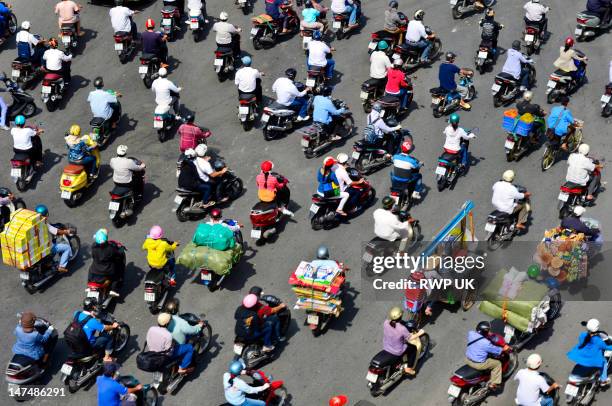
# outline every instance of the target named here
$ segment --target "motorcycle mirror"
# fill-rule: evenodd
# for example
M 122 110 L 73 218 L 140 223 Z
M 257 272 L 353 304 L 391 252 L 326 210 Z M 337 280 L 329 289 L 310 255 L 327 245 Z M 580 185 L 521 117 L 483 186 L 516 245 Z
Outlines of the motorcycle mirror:
M 587 325 L 587 321 L 582 321 L 580 322 L 581 326 L 585 327 Z

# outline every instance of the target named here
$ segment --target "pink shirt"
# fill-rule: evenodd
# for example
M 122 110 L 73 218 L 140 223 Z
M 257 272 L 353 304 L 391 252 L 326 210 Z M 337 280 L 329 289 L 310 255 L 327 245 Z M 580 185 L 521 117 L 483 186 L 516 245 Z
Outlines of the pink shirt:
M 407 345 L 406 340 L 410 338 L 411 335 L 406 327 L 400 323 L 396 323 L 395 328 L 391 326 L 389 320 L 385 320 L 383 327 L 383 350 L 396 356 L 401 356 L 406 351 Z
M 63 1 L 56 4 L 55 13 L 59 15 L 59 23 L 72 23 L 76 22 L 78 17 L 77 14 L 79 10 L 78 6 L 75 2 L 71 0 Z
M 146 337 L 146 343 L 148 351 L 161 352 L 165 352 L 172 348 L 172 335 L 165 327 L 153 326 L 149 328 Z

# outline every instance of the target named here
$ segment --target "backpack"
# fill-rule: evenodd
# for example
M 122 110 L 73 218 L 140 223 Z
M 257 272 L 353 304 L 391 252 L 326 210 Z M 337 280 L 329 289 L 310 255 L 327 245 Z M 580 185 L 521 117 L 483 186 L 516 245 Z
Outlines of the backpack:
M 77 354 L 85 354 L 90 352 L 91 346 L 88 338 L 83 328 L 90 319 L 94 318 L 90 315 L 87 315 L 81 322 L 78 319 L 81 312 L 77 312 L 72 321 L 64 331 L 64 339 L 71 350 Z
M 380 119 L 380 117 L 379 117 L 373 121 L 363 128 L 364 139 L 367 143 L 372 145 L 377 143 L 378 135 L 374 123 Z
M 162 370 L 169 360 L 170 356 L 166 353 L 150 351 L 143 351 L 137 355 L 136 361 L 138 369 L 148 372 L 157 372 Z

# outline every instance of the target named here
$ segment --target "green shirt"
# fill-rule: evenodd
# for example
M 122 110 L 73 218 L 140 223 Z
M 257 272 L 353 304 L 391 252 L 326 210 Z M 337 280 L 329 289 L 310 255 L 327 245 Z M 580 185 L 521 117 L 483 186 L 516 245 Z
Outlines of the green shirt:
M 173 340 L 180 344 L 185 344 L 187 339 L 187 335 L 194 335 L 199 333 L 201 329 L 200 325 L 191 326 L 187 321 L 176 315 L 172 315 L 172 319 L 167 328 L 171 333 Z

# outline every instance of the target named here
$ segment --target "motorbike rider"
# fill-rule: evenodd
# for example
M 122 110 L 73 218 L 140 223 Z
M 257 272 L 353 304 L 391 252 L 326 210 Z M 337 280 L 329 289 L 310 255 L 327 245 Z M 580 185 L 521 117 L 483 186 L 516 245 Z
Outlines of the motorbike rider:
M 216 224 L 220 224 L 232 231 L 234 235 L 234 239 L 236 240 L 236 244 L 241 245 L 243 244 L 242 236 L 240 231 L 242 226 L 237 220 L 226 218 L 228 219 L 223 219 L 222 209 L 217 208 L 213 208 L 210 212 L 210 220 L 206 223 L 212 225 Z
M 260 166 L 261 172 L 257 175 L 256 180 L 258 191 L 258 198 L 263 202 L 270 202 L 275 201 L 280 208 L 281 206 L 283 214 L 293 217 L 294 213 L 287 209 L 290 202 L 290 191 L 287 185 L 287 179 L 276 173 L 272 172 L 274 165 L 272 161 L 267 160 L 262 162 Z
M 469 96 L 469 89 L 456 83 L 455 80 L 455 74 L 466 75 L 471 74 L 472 71 L 468 69 L 459 68 L 454 62 L 456 58 L 456 54 L 450 50 L 446 54 L 444 63 L 440 64 L 439 71 L 439 75 L 440 88 L 441 88 L 450 93 L 458 92 L 461 96 L 460 105 L 463 109 L 468 110 L 471 108 L 470 104 L 463 100 Z
M 333 133 L 335 126 L 336 119 L 347 112 L 347 108 L 336 108 L 331 97 L 333 88 L 332 86 L 327 85 L 323 87 L 321 94 L 314 97 L 313 104 L 313 123 L 317 123 L 320 124 L 324 131 L 324 133 L 331 137 L 331 141 L 336 141 L 342 138 L 338 135 Z
M 612 7 L 612 0 L 587 0 L 586 7 L 588 11 L 597 15 L 600 19 L 601 25 L 605 25 L 610 22 Z
M 8 32 L 7 21 L 7 20 L 11 12 L 11 6 L 2 1 L 1 3 L 0 1 L 0 37 L 5 38 L 9 36 L 11 34 Z
M 175 260 L 173 255 L 175 250 L 179 245 L 179 241 L 170 241 L 164 238 L 164 230 L 158 225 L 151 226 L 151 228 L 143 244 L 141 249 L 147 251 L 147 261 L 150 268 L 162 272 L 167 276 L 169 286 L 176 286 L 175 264 Z
M 520 41 L 516 40 L 512 44 L 512 48 L 507 50 L 507 58 L 502 69 L 502 72 L 511 75 L 514 79 L 520 83 L 520 91 L 523 92 L 526 90 L 530 89 L 530 79 L 531 71 L 527 68 L 526 64 L 533 64 L 533 60 L 524 56 L 520 51 L 521 47 Z
M 537 25 L 541 32 L 541 38 L 547 33 L 547 26 L 548 20 L 546 14 L 550 9 L 550 7 L 541 4 L 539 0 L 529 0 L 523 7 L 525 13 L 524 20 L 526 24 L 530 25 Z
M 590 151 L 590 146 L 587 144 L 581 144 L 578 149 L 578 152 L 570 154 L 567 161 L 568 164 L 568 168 L 566 176 L 566 181 L 581 186 L 587 186 L 588 188 L 586 200 L 590 202 L 594 201 L 594 195 L 599 188 L 601 181 L 601 174 L 594 172 L 597 168 L 602 169 L 603 165 L 595 163 L 588 155 Z
M 90 152 L 98 147 L 97 143 L 88 135 L 81 136 L 81 127 L 74 123 L 70 128 L 69 132 L 65 137 L 66 144 L 69 150 L 68 157 L 69 162 L 79 164 L 84 166 L 90 179 L 95 179 L 97 176 L 97 166 L 96 157 Z
M 312 0 L 307 0 L 304 4 L 304 8 L 302 11 L 302 19 L 300 25 L 302 29 L 312 29 L 321 31 L 325 31 L 325 23 L 318 21 L 321 16 L 321 11 L 317 10 L 314 6 Z
M 273 351 L 275 347 L 272 343 L 272 337 L 273 331 L 271 323 L 265 324 L 259 314 L 258 299 L 255 294 L 247 294 L 242 301 L 242 305 L 237 308 L 234 315 L 236 321 L 235 330 L 236 336 L 243 338 L 249 341 L 253 341 L 262 337 L 264 343 L 262 350 L 265 352 Z
M 255 94 L 257 102 L 259 108 L 261 108 L 263 102 L 261 80 L 264 73 L 256 69 L 251 67 L 252 62 L 252 58 L 248 55 L 241 58 L 242 67 L 236 71 L 234 84 L 237 85 L 239 97 L 248 94 Z
M 95 351 L 104 350 L 105 354 L 102 362 L 113 362 L 111 355 L 113 351 L 113 340 L 108 332 L 119 327 L 119 323 L 115 322 L 111 324 L 106 325 L 101 322 L 98 316 L 99 309 L 97 299 L 88 297 L 84 299 L 82 311 L 75 311 L 73 315 L 73 319 L 82 324 L 82 328 L 88 340 L 89 346 Z
M 285 337 L 281 333 L 281 323 L 277 313 L 286 308 L 286 304 L 280 301 L 273 296 L 265 295 L 262 288 L 258 286 L 254 286 L 249 290 L 249 294 L 253 294 L 257 296 L 259 303 L 259 316 L 264 319 L 264 323 L 269 323 L 276 338 L 280 342 L 285 341 Z M 274 299 L 274 303 L 270 302 Z
M 582 233 L 587 237 L 589 241 L 593 241 L 597 240 L 600 235 L 600 229 L 590 227 L 581 220 L 581 216 L 586 212 L 586 208 L 582 206 L 575 206 L 572 212 L 569 216 L 565 217 L 561 222 L 561 227 L 565 229 L 573 230 L 573 232 L 578 233 Z
M 485 18 L 481 19 L 479 24 L 481 28 L 481 45 L 488 45 L 490 44 L 493 54 L 496 55 L 498 51 L 497 46 L 499 33 L 501 29 L 505 26 L 495 21 L 495 9 L 489 8 L 486 12 Z
M 433 44 L 429 39 L 430 37 L 427 33 L 424 25 L 422 21 L 425 15 L 425 11 L 420 9 L 414 13 L 414 19 L 409 22 L 407 26 L 406 37 L 406 44 L 412 47 L 422 49 L 421 57 L 420 59 L 422 63 L 430 63 L 429 54 L 432 48 Z
M 24 126 L 26 121 L 23 115 L 16 116 L 14 121 L 15 125 L 11 130 L 11 135 L 13 138 L 13 151 L 17 154 L 25 154 L 29 156 L 30 160 L 32 160 L 37 168 L 41 168 L 43 164 L 42 159 L 43 152 L 42 151 L 42 143 L 39 135 L 45 131 L 42 129 L 36 129 Z
M 151 54 L 158 58 L 161 62 L 161 67 L 168 67 L 168 58 L 167 37 L 164 33 L 154 31 L 155 27 L 155 21 L 149 17 L 145 23 L 146 32 L 141 33 L 142 51 L 143 54 Z
M 15 198 L 15 197 L 11 190 L 5 187 L 0 187 L 0 232 L 3 230 L 5 225 L 10 221 L 11 211 L 10 207 L 8 206 Z
M 514 380 L 519 382 L 516 394 L 515 401 L 517 405 L 526 406 L 554 406 L 554 399 L 550 396 L 551 392 L 560 387 L 555 381 L 550 386 L 546 380 L 538 371 L 542 363 L 542 358 L 538 353 L 532 353 L 527 359 L 526 363 L 527 367 L 518 371 L 514 378 Z
M 197 324 L 192 326 L 184 319 L 179 316 L 180 302 L 178 298 L 170 298 L 166 304 L 164 310 L 164 312 L 171 315 L 171 319 L 167 327 L 172 336 L 172 339 L 180 345 L 187 343 L 188 336 L 199 334 L 205 324 L 206 323 L 202 320 Z
M 388 157 L 391 158 L 393 153 L 394 155 L 397 150 L 396 146 L 398 145 L 400 136 L 396 135 L 396 132 L 402 128 L 400 124 L 398 124 L 392 127 L 388 125 L 383 118 L 384 113 L 382 103 L 377 102 L 372 105 L 372 110 L 368 115 L 366 122 L 367 122 L 367 127 L 373 127 L 374 131 L 375 139 L 369 139 L 368 132 L 364 132 L 366 136 L 365 139 L 366 143 L 374 145 L 384 145 L 384 146 L 388 153 Z
M 467 345 L 465 354 L 466 358 L 466 362 L 468 366 L 479 371 L 485 371 L 490 370 L 489 390 L 495 391 L 502 381 L 502 364 L 500 360 L 489 357 L 492 356 L 499 356 L 502 352 L 511 350 L 508 345 L 500 346 L 493 343 L 490 337 L 491 324 L 487 321 L 482 321 L 478 323 L 475 331 L 469 331 L 467 335 Z
M 515 177 L 515 174 L 513 170 L 506 170 L 502 175 L 502 179 L 494 184 L 492 188 L 493 192 L 492 199 L 492 204 L 497 210 L 517 217 L 517 222 L 516 229 L 523 230 L 526 228 L 525 223 L 527 222 L 530 210 L 530 207 L 528 203 L 520 203 L 517 201 L 531 197 L 531 192 L 520 192 L 518 188 L 512 184 Z
M 392 212 L 392 210 L 395 204 L 395 200 L 390 196 L 385 196 L 382 200 L 382 207 L 375 210 L 373 214 L 374 222 L 374 232 L 377 237 L 384 240 L 392 242 L 400 239 L 399 251 L 403 252 L 406 247 L 408 239 L 408 231 L 410 227 L 409 222 L 403 222 L 398 219 L 397 215 Z
M 349 168 L 348 162 L 350 157 L 345 153 L 340 152 L 336 158 L 336 163 L 332 168 L 333 172 L 340 183 L 340 191 L 349 193 L 348 206 L 355 209 L 360 194 L 359 191 L 360 187 L 366 180 L 354 169 Z
M 198 174 L 202 182 L 209 185 L 209 190 L 214 192 L 214 198 L 217 199 L 216 202 L 226 202 L 230 198 L 227 196 L 222 196 L 222 191 L 221 189 L 222 185 L 221 178 L 228 170 L 227 166 L 220 170 L 214 170 L 210 162 L 211 157 L 207 155 L 207 144 L 200 144 L 195 148 L 196 158 L 194 161 Z
M 336 162 L 333 157 L 327 156 L 329 157 L 324 158 L 323 164 L 317 173 L 317 179 L 318 183 L 317 194 L 326 198 L 338 196 L 340 197 L 340 202 L 335 212 L 339 215 L 344 216 L 348 215 L 342 209 L 346 203 L 349 197 L 348 192 L 342 191 L 340 188 L 340 183 L 336 176 L 335 172 L 332 169 Z
M 96 384 L 98 392 L 98 405 L 113 406 L 120 406 L 123 404 L 136 404 L 137 397 L 133 394 L 140 391 L 143 389 L 143 385 L 139 384 L 133 387 L 129 388 L 117 381 L 119 365 L 116 362 L 104 363 L 102 376 L 101 375 L 96 378 Z
M 43 40 L 30 33 L 31 24 L 28 20 L 21 23 L 21 30 L 17 33 L 15 38 L 18 58 L 25 61 L 30 61 L 34 66 L 38 66 L 42 65 L 42 56 L 45 49 L 41 44 L 46 44 Z
M 573 48 L 574 40 L 572 37 L 567 37 L 565 41 L 564 46 L 560 48 L 560 54 L 553 64 L 559 74 L 561 73 L 567 76 L 571 76 L 573 81 L 575 82 L 579 79 L 578 75 L 581 74 L 575 62 L 577 61 L 582 63 L 586 62 L 589 58 L 580 56 Z M 581 73 L 584 74 L 584 68 Z
M 226 47 L 232 48 L 235 58 L 239 57 L 241 53 L 240 46 L 240 35 L 241 29 L 228 22 L 228 12 L 222 11 L 219 16 L 219 20 L 212 26 L 212 31 L 216 32 L 215 40 L 218 47 Z
M 60 243 L 56 241 L 56 237 L 64 235 L 71 235 L 71 231 L 68 229 L 61 229 L 50 223 L 47 223 L 48 230 L 52 237 L 53 241 L 51 255 L 60 254 L 59 264 L 57 269 L 59 273 L 64 273 L 68 272 L 67 268 L 68 262 L 73 253 L 70 245 L 66 243 Z M 49 213 L 47 206 L 40 204 L 36 206 L 35 211 L 48 221 Z
M 210 131 L 194 124 L 195 117 L 195 113 L 187 113 L 185 117 L 185 122 L 179 126 L 177 131 L 179 135 L 179 148 L 181 153 L 183 153 L 188 149 L 195 149 L 200 143 L 206 143 L 206 139 L 212 135 Z
M 130 188 L 134 193 L 136 200 L 141 200 L 143 195 L 144 183 L 144 177 L 140 174 L 134 176 L 134 172 L 143 172 L 146 166 L 144 162 L 138 164 L 134 159 L 125 157 L 129 148 L 124 145 L 118 145 L 116 152 L 117 156 L 110 159 L 110 166 L 113 170 L 113 181 L 116 186 Z
M 607 386 L 611 383 L 608 377 L 608 370 L 607 361 L 604 355 L 604 351 L 608 351 L 612 350 L 612 345 L 607 345 L 605 341 L 599 336 L 600 322 L 596 319 L 589 319 L 586 325 L 587 331 L 580 333 L 577 344 L 567 353 L 569 359 L 579 365 L 588 368 L 600 368 L 599 384 L 602 386 Z
M 210 199 L 211 191 L 211 185 L 202 181 L 198 172 L 195 162 L 196 153 L 194 149 L 187 149 L 184 153 L 184 159 L 181 160 L 181 164 L 180 173 L 178 179 L 178 186 L 181 188 L 192 191 L 197 191 L 200 193 L 202 201 L 199 203 L 201 208 L 208 208 L 216 203 Z
M 172 360 L 176 359 L 180 359 L 178 374 L 187 374 L 193 371 L 195 367 L 190 367 L 192 360 L 194 350 L 192 345 L 188 343 L 182 344 L 174 343 L 173 338 L 170 332 L 167 328 L 172 319 L 171 314 L 163 312 L 159 314 L 157 318 L 157 326 L 150 327 L 146 335 L 146 345 L 148 350 L 160 353 L 166 353 Z
M 333 13 L 340 14 L 350 13 L 349 18 L 349 28 L 357 27 L 359 25 L 357 21 L 357 16 L 359 12 L 359 8 L 360 6 L 358 1 L 348 0 L 331 0 L 330 8 Z
M 460 117 L 458 113 L 452 113 L 449 119 L 449 125 L 445 128 L 444 133 L 446 137 L 443 148 L 446 153 L 454 155 L 455 163 L 459 163 L 460 169 L 467 170 L 470 164 L 468 147 L 467 143 L 461 142 L 464 140 L 468 141 L 476 137 L 476 135 L 472 133 L 467 133 L 463 128 L 459 127 Z
M 78 4 L 71 0 L 60 0 L 60 2 L 56 4 L 54 13 L 58 15 L 58 25 L 61 30 L 62 24 L 75 24 L 76 28 L 76 32 L 77 36 L 83 36 L 85 33 L 81 31 L 80 15 L 80 11 L 83 9 L 83 5 Z
M 200 17 L 200 21 L 204 23 L 204 24 L 208 24 L 209 20 L 205 18 L 204 19 L 205 13 L 205 2 L 201 0 L 188 0 L 187 3 L 187 8 L 190 13 L 193 11 L 198 11 L 201 13 Z
M 117 126 L 120 118 L 117 98 L 122 96 L 120 93 L 112 93 L 104 89 L 104 82 L 102 77 L 96 77 L 94 80 L 94 84 L 95 90 L 89 93 L 87 100 L 89 102 L 93 117 L 97 117 L 102 118 L 106 121 L 110 120 L 111 126 L 114 130 Z
M 370 78 L 374 79 L 377 81 L 376 85 L 378 89 L 383 89 L 386 84 L 387 73 L 388 69 L 392 67 L 392 64 L 386 52 L 389 46 L 385 40 L 382 40 L 377 43 L 377 47 L 375 51 L 370 55 Z
M 242 360 L 238 360 L 232 361 L 227 372 L 223 374 L 223 383 L 225 399 L 230 405 L 237 406 L 266 406 L 266 401 L 248 398 L 246 395 L 251 394 L 256 394 L 266 390 L 271 386 L 268 382 L 261 386 L 251 386 L 245 383 L 239 376 L 246 373 L 245 369 L 246 367 Z
M 67 84 L 71 79 L 71 68 L 72 54 L 67 54 L 57 49 L 58 45 L 58 42 L 56 38 L 52 38 L 48 41 L 49 47 L 43 54 L 42 58 L 45 62 L 45 71 L 49 73 L 54 73 L 61 76 Z
M 47 362 L 50 354 L 49 352 L 54 348 L 57 341 L 57 336 L 53 338 L 52 333 L 54 329 L 53 325 L 49 325 L 44 334 L 40 334 L 35 328 L 36 317 L 34 313 L 28 311 L 21 313 L 20 320 L 13 333 L 16 337 L 16 341 L 12 348 L 13 355 L 22 355 L 37 361 L 41 361 L 43 364 Z
M 108 230 L 101 227 L 94 235 L 94 243 L 91 248 L 92 263 L 89 269 L 88 281 L 102 284 L 109 280 L 110 287 L 109 296 L 120 297 L 119 292 L 123 284 L 124 272 L 125 274 L 124 251 L 117 243 L 108 240 Z
M 517 101 L 516 105 L 518 112 L 519 116 L 523 116 L 525 114 L 531 114 L 534 118 L 538 118 L 542 119 L 545 117 L 546 113 L 539 104 L 532 103 L 533 96 L 533 92 L 529 91 L 525 91 L 521 100 Z M 531 132 L 532 136 L 530 139 L 532 143 L 536 144 L 538 140 L 539 129 L 543 124 L 534 119 L 533 126 Z
M 389 312 L 388 317 L 383 324 L 383 350 L 397 357 L 401 357 L 405 374 L 412 376 L 416 375 L 416 371 L 413 367 L 416 363 L 417 348 L 408 341 L 419 337 L 424 334 L 424 330 L 420 329 L 417 333 L 410 334 L 408 327 L 416 328 L 416 323 L 411 320 L 407 322 L 402 322 L 403 310 L 399 307 L 393 307 Z
M 153 81 L 150 89 L 155 92 L 155 101 L 158 108 L 162 106 L 170 106 L 174 112 L 175 120 L 180 120 L 183 118 L 179 115 L 180 109 L 180 105 L 179 94 L 183 88 L 177 86 L 171 81 L 167 77 L 168 72 L 166 68 L 163 67 L 158 70 L 158 78 Z
M 402 69 L 403 61 L 399 58 L 395 58 L 393 61 L 392 67 L 387 70 L 387 82 L 385 88 L 385 95 L 394 96 L 398 98 L 400 102 L 399 111 L 407 110 L 409 101 L 408 88 L 409 84 L 406 80 L 406 74 Z
M 134 15 L 141 12 L 138 10 L 132 10 L 129 8 L 124 6 L 125 0 L 115 0 L 115 6 L 109 10 L 109 15 L 111 20 L 111 24 L 114 33 L 122 32 L 131 33 L 133 40 L 138 40 L 138 32 L 136 24 L 133 20 Z
M 416 199 L 420 199 L 423 188 L 422 181 L 422 175 L 418 172 L 423 165 L 420 161 L 410 155 L 413 149 L 413 143 L 410 141 L 404 141 L 401 145 L 401 152 L 393 156 L 393 168 L 391 174 L 391 178 L 392 188 L 403 189 L 408 189 L 412 183 L 414 185 L 412 194 L 412 198 Z
M 323 34 L 319 31 L 312 32 L 312 39 L 308 44 L 308 50 L 307 67 L 310 71 L 313 67 L 317 67 L 325 71 L 325 80 L 330 81 L 333 77 L 335 62 L 330 53 L 335 50 L 335 49 L 328 46 L 323 40 Z
M 324 245 L 318 247 L 316 255 L 316 259 L 310 262 L 310 266 L 314 269 L 315 275 L 319 269 L 323 270 L 330 269 L 341 268 L 341 264 L 334 260 L 330 260 L 330 253 L 328 247 Z
M 276 103 L 287 107 L 292 110 L 296 111 L 298 114 L 296 121 L 300 122 L 308 120 L 310 118 L 308 114 L 308 102 L 306 96 L 310 88 L 306 87 L 303 91 L 299 91 L 294 83 L 297 72 L 294 68 L 290 68 L 285 71 L 285 77 L 278 78 L 272 85 L 272 91 L 276 93 Z
M 562 149 L 566 150 L 567 146 L 566 139 L 569 134 L 575 131 L 574 124 L 575 126 L 575 120 L 570 109 L 568 107 L 569 101 L 569 97 L 564 95 L 560 99 L 561 106 L 553 107 L 547 120 L 548 131 L 547 135 L 553 147 L 557 147 L 560 145 Z
M 281 6 L 283 6 L 286 0 L 265 0 L 265 13 L 270 16 L 277 25 L 282 28 L 282 33 L 288 32 L 287 25 L 288 15 L 281 11 Z
M 384 31 L 386 31 L 395 35 L 396 44 L 401 44 L 403 41 L 403 35 L 402 31 L 400 27 L 404 26 L 408 23 L 403 19 L 402 19 L 398 13 L 398 3 L 396 0 L 392 0 L 388 3 L 388 7 L 385 11 Z

